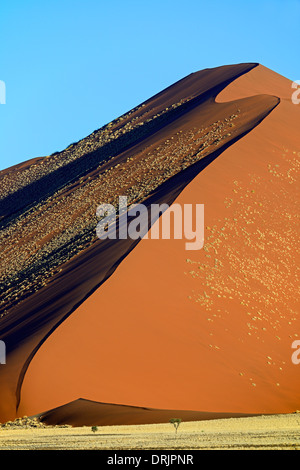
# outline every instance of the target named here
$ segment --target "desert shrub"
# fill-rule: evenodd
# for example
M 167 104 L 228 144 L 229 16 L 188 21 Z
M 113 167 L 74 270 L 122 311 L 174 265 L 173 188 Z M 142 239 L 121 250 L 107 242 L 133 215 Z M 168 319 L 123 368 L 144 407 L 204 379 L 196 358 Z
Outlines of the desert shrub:
M 175 429 L 175 433 L 177 434 L 177 432 L 178 428 L 182 421 L 180 418 L 173 418 L 168 422 L 173 425 Z

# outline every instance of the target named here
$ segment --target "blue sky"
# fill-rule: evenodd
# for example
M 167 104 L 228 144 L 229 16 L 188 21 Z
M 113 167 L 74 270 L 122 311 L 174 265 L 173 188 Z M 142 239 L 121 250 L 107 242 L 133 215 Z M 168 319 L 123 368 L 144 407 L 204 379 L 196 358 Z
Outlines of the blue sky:
M 66 147 L 72 142 L 77 141 L 188 74 L 201 69 L 242 62 L 258 62 L 293 80 L 300 80 L 299 36 L 300 0 L 181 0 L 80 0 L 0 0 L 0 79 L 6 83 L 6 105 L 0 104 L 0 170 L 33 157 L 48 155 Z

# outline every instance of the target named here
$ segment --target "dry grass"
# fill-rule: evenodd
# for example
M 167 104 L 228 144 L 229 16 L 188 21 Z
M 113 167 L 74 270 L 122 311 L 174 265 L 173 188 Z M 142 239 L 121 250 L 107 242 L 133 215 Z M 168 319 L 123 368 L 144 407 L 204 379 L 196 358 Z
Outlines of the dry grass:
M 264 416 L 246 418 L 239 418 L 194 422 L 183 422 L 180 426 L 177 437 L 170 423 L 146 425 L 116 426 L 100 426 L 95 434 L 90 427 L 73 428 L 69 427 L 64 428 L 54 427 L 25 429 L 21 428 L 10 429 L 0 428 L 0 450 L 15 450 L 34 449 L 32 450 L 51 449 L 67 450 L 92 449 L 121 450 L 170 450 L 174 449 L 189 450 L 221 449 L 266 450 L 300 450 L 300 416 L 296 414 Z

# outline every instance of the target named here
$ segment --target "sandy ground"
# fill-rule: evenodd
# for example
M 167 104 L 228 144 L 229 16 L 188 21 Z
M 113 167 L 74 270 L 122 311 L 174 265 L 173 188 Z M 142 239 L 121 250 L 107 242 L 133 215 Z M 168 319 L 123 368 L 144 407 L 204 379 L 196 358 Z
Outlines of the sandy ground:
M 94 434 L 89 427 L 74 428 L 70 427 L 66 428 L 53 427 L 37 429 L 10 429 L 0 428 L 0 450 L 129 450 L 170 450 L 174 449 L 189 450 L 300 450 L 300 414 L 288 414 L 245 418 L 239 418 L 181 423 L 176 437 L 171 424 L 167 423 L 161 424 L 121 426 L 101 426 Z

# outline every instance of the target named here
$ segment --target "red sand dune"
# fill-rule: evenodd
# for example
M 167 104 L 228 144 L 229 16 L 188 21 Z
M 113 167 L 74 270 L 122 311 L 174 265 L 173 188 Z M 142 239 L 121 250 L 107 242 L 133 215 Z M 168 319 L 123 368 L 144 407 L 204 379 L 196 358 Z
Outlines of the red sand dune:
M 140 407 L 95 402 L 90 400 L 79 399 L 67 404 L 37 415 L 41 421 L 49 425 L 55 425 L 66 424 L 78 426 L 111 425 L 119 425 L 131 423 L 138 424 L 161 423 L 170 421 L 173 418 L 179 417 L 184 421 L 188 421 L 218 419 L 233 417 L 231 413 L 210 413 L 182 410 L 163 410 Z M 234 417 L 245 417 L 250 415 L 236 414 Z
M 136 244 L 128 244 L 118 253 L 112 245 L 101 251 L 96 244 L 66 264 L 62 274 L 56 276 L 50 284 L 13 309 L 3 323 L 9 338 L 14 338 L 9 367 L 0 370 L 1 411 L 0 420 L 39 413 L 61 407 L 53 419 L 63 420 L 66 407 L 79 398 L 100 402 L 99 407 L 106 403 L 163 410 L 195 410 L 193 419 L 200 419 L 197 412 L 238 414 L 291 412 L 299 407 L 298 370 L 291 360 L 291 343 L 298 335 L 297 290 L 297 175 L 300 147 L 298 130 L 300 122 L 299 107 L 291 103 L 291 82 L 260 65 L 246 68 L 239 78 L 232 76 L 215 101 L 213 91 L 207 103 L 192 109 L 168 128 L 160 131 L 166 137 L 176 129 L 188 128 L 213 112 L 215 120 L 240 108 L 239 140 L 233 141 L 205 166 L 184 170 L 182 180 L 178 176 L 172 187 L 158 194 L 159 202 L 205 203 L 205 247 L 199 251 L 185 251 L 185 240 L 143 240 Z M 83 408 L 76 405 L 71 424 L 90 424 L 90 417 L 85 421 Z M 97 412 L 98 423 L 110 424 L 105 412 Z M 119 424 L 135 422 L 136 414 L 129 414 Z M 151 136 L 151 146 L 157 145 L 160 133 Z M 147 422 L 156 422 L 157 417 L 151 412 Z M 29 314 L 18 323 L 24 309 Z

